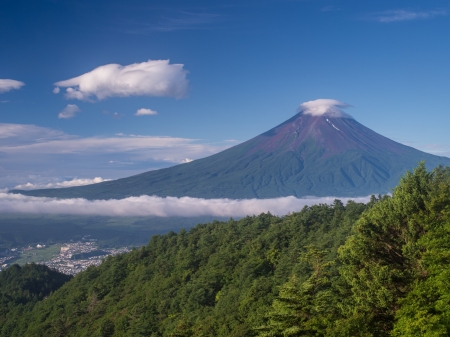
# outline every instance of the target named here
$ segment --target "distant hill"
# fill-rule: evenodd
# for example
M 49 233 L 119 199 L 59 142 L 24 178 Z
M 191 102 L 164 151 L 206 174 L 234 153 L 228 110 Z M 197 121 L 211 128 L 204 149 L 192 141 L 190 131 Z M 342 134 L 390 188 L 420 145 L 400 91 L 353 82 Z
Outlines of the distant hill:
M 329 196 L 352 197 L 389 192 L 398 182 L 401 175 L 424 160 L 430 169 L 440 165 L 450 165 L 450 158 L 432 155 L 401 144 L 382 136 L 361 124 L 347 114 L 334 107 L 318 112 L 305 109 L 287 121 L 252 139 L 217 154 L 185 164 L 140 174 L 126 178 L 84 186 L 59 189 L 49 189 L 26 191 L 11 191 L 31 196 L 40 196 L 64 198 L 115 199 L 144 195 L 209 198 L 272 198 L 284 196 Z

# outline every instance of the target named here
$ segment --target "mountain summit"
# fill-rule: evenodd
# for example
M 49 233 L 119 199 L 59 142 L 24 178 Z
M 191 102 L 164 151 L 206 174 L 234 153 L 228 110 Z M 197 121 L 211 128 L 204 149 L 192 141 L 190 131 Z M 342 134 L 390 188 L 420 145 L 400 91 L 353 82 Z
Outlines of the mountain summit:
M 301 104 L 298 113 L 290 119 L 270 130 L 254 138 L 214 155 L 188 163 L 116 180 L 92 185 L 59 189 L 50 189 L 27 191 L 11 191 L 27 195 L 66 198 L 109 199 L 118 199 L 133 196 L 148 195 L 208 198 L 271 198 L 285 196 L 330 196 L 351 197 L 390 192 L 404 172 L 413 168 L 424 159 L 429 169 L 441 165 L 450 165 L 450 158 L 432 155 L 401 144 L 382 136 L 361 124 L 341 109 L 350 106 L 337 100 L 321 99 Z

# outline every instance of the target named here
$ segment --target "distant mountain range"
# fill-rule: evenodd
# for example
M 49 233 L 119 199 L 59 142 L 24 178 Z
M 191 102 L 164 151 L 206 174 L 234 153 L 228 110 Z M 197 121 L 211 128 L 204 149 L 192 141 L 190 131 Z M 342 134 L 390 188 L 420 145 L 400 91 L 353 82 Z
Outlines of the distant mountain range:
M 91 185 L 67 188 L 24 191 L 15 190 L 11 192 L 27 195 L 64 198 L 115 199 L 144 195 L 208 198 L 272 198 L 286 196 L 334 196 L 351 197 L 390 192 L 390 189 L 396 186 L 400 177 L 405 171 L 413 169 L 423 159 L 429 169 L 441 165 L 450 165 L 450 158 L 432 155 L 401 144 L 382 136 L 361 124 L 338 108 L 329 104 L 319 105 L 319 109 L 310 107 L 306 104 L 300 112 L 288 120 L 272 129 L 245 142 L 214 155 L 188 163 L 136 175 L 126 178 Z

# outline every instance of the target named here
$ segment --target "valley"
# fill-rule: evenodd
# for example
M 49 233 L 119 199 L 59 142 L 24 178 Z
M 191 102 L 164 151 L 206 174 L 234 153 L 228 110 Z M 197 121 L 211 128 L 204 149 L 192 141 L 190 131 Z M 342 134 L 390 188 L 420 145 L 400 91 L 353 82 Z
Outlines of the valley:
M 87 240 L 76 242 L 70 242 L 48 246 L 39 244 L 34 247 L 29 246 L 14 248 L 9 251 L 4 251 L 0 260 L 0 271 L 13 264 L 17 264 L 22 266 L 31 263 L 35 263 L 45 265 L 61 273 L 68 275 L 74 275 L 85 270 L 90 266 L 99 266 L 107 256 L 113 256 L 117 254 L 125 253 L 130 251 L 129 247 L 105 248 L 100 251 L 95 239 L 93 240 Z

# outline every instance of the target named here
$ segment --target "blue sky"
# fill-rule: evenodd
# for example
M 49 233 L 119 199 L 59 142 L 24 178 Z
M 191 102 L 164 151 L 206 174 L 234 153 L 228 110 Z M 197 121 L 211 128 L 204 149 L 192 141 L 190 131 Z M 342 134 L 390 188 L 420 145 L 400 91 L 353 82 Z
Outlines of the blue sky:
M 98 1 L 44 0 L 38 1 L 2 0 L 0 9 L 0 188 L 28 183 L 44 186 L 74 179 L 117 178 L 206 156 L 263 132 L 291 117 L 302 102 L 323 98 L 336 99 L 355 106 L 347 111 L 361 123 L 383 135 L 428 152 L 450 156 L 450 97 L 448 93 L 450 73 L 450 6 L 448 1 L 264 1 Z M 58 85 L 60 93 L 54 94 L 54 84 L 86 74 L 83 83 L 101 82 L 93 69 L 112 64 L 119 64 L 102 72 L 119 81 L 124 72 L 138 69 L 144 79 L 125 91 L 120 85 L 99 89 L 80 89 L 75 82 Z M 161 88 L 145 66 L 155 66 L 163 78 L 168 76 L 171 86 Z M 136 116 L 138 109 L 147 109 L 158 113 Z M 66 88 L 72 88 L 76 94 L 66 97 Z M 146 90 L 140 90 L 142 81 L 150 83 Z M 2 78 L 19 82 L 1 82 Z

